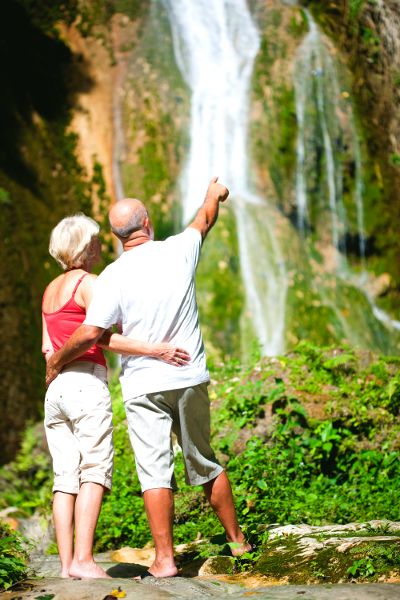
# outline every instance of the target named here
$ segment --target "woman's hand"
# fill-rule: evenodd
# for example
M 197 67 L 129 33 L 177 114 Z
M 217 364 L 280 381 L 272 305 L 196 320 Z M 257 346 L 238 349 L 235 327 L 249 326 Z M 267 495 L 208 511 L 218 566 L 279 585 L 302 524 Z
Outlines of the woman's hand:
M 46 368 L 46 387 L 48 387 L 53 380 L 57 377 L 61 369 L 62 368 L 57 365 L 56 364 L 56 358 L 58 353 L 54 353 L 47 359 Z
M 177 347 L 169 343 L 161 343 L 155 345 L 153 357 L 175 366 L 186 366 L 190 361 L 190 355 L 183 349 Z
M 50 358 L 54 353 L 54 349 L 52 348 L 46 348 L 43 353 L 46 363 L 47 363 Z

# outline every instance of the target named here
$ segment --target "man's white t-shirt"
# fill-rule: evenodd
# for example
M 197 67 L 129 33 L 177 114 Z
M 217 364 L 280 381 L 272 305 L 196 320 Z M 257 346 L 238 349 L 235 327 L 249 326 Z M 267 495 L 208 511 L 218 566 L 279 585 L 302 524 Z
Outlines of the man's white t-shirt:
M 176 367 L 151 357 L 143 356 L 123 356 L 121 382 L 124 398 L 128 399 L 140 395 L 192 386 L 209 381 L 202 338 L 199 326 L 195 289 L 195 271 L 199 260 L 202 238 L 199 231 L 189 227 L 182 233 L 161 241 L 148 241 L 125 252 L 102 272 L 96 280 L 94 294 L 84 323 L 107 329 L 117 323 L 122 324 L 122 334 L 131 338 L 151 342 L 169 342 L 187 351 L 192 359 L 187 366 Z

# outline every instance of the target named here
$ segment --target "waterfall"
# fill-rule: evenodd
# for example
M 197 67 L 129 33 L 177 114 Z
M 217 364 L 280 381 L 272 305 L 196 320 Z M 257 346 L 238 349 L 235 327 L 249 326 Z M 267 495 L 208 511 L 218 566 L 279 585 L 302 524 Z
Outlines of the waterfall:
M 202 193 L 211 177 L 216 174 L 230 188 L 232 204 L 236 218 L 241 269 L 246 293 L 247 312 L 250 316 L 264 353 L 271 356 L 284 351 L 284 333 L 287 281 L 284 263 L 274 225 L 274 211 L 267 199 L 254 196 L 249 187 L 247 151 L 249 91 L 254 60 L 259 48 L 260 36 L 250 14 L 245 0 L 218 0 L 212 4 L 212 12 L 208 0 L 160 0 L 169 18 L 173 39 L 176 62 L 191 92 L 190 143 L 187 160 L 181 179 L 184 223 L 188 223 L 200 205 Z
M 315 133 L 319 133 L 323 162 L 322 177 L 326 188 L 320 191 L 320 200 L 323 205 L 327 196 L 326 207 L 329 213 L 331 242 L 337 251 L 339 261 L 338 268 L 342 270 L 347 268 L 345 235 L 348 230 L 348 216 L 343 201 L 343 177 L 340 154 L 345 136 L 349 137 L 349 143 L 355 167 L 354 201 L 356 216 L 356 226 L 359 245 L 359 253 L 362 264 L 365 257 L 365 241 L 363 199 L 363 183 L 361 153 L 353 112 L 348 93 L 341 91 L 337 69 L 329 47 L 309 12 L 305 11 L 309 26 L 309 30 L 298 49 L 294 69 L 294 84 L 296 96 L 296 112 L 298 125 L 297 148 L 296 197 L 299 230 L 303 233 L 313 225 L 310 221 L 309 194 L 307 184 L 310 167 L 306 164 L 315 151 Z M 316 159 L 313 160 L 312 169 L 317 169 Z
M 365 267 L 366 243 L 364 221 L 363 192 L 364 186 L 363 178 L 362 157 L 355 119 L 350 101 L 343 103 L 350 96 L 345 92 L 341 92 L 337 70 L 326 40 L 319 30 L 311 14 L 305 10 L 309 26 L 309 30 L 298 49 L 294 69 L 294 85 L 296 97 L 296 112 L 298 127 L 296 151 L 297 155 L 296 188 L 297 221 L 300 233 L 304 236 L 311 226 L 318 223 L 311 223 L 311 210 L 307 183 L 309 178 L 308 161 L 312 161 L 315 144 L 313 133 L 319 129 L 325 162 L 324 167 L 324 176 L 326 183 L 331 231 L 331 243 L 337 251 L 337 276 L 353 285 L 363 292 L 368 300 L 375 318 L 388 327 L 400 330 L 400 322 L 392 319 L 389 315 L 377 306 L 368 288 L 368 274 Z M 344 117 L 354 163 L 354 189 L 355 225 L 357 233 L 361 271 L 357 276 L 349 266 L 346 255 L 345 235 L 348 230 L 348 220 L 343 200 L 341 160 L 339 156 L 340 148 L 335 148 L 339 140 L 346 136 L 341 121 Z M 311 168 L 316 168 L 315 161 Z M 324 200 L 320 199 L 322 205 Z

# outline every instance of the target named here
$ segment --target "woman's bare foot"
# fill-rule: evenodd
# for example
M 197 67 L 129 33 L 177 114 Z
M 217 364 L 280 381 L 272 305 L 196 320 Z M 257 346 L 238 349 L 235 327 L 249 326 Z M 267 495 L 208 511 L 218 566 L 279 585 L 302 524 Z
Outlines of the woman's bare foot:
M 69 568 L 68 570 L 64 569 L 62 569 L 60 575 L 61 578 L 68 578 L 70 577 L 69 572 Z
M 71 565 L 69 572 L 69 577 L 88 578 L 111 578 L 104 570 L 93 561 L 79 562 L 74 560 Z

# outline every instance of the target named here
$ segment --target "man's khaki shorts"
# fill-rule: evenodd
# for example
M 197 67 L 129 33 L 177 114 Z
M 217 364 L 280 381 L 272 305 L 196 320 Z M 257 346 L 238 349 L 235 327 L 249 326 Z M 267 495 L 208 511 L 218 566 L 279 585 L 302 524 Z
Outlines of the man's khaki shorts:
M 175 433 L 183 453 L 187 483 L 194 485 L 201 485 L 217 477 L 223 470 L 216 459 L 210 445 L 210 405 L 206 383 L 193 387 L 148 394 L 125 400 L 125 406 L 131 443 L 134 451 L 137 471 L 142 491 L 157 488 L 167 488 L 176 489 L 174 474 L 174 457 L 171 434 Z
M 73 494 L 78 494 L 81 483 L 90 482 L 98 483 L 111 490 L 113 462 L 112 418 L 111 403 L 107 382 L 107 373 L 105 367 L 92 362 L 81 361 L 67 365 L 54 381 L 50 385 L 47 391 L 45 401 L 45 430 L 49 448 L 53 461 L 54 479 L 53 492 L 60 491 Z

